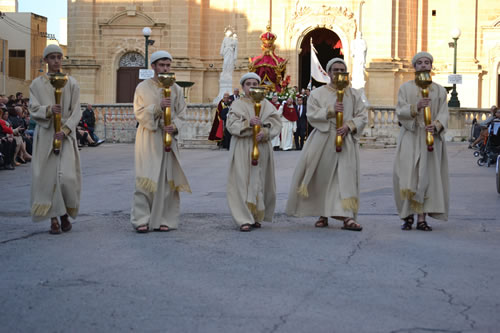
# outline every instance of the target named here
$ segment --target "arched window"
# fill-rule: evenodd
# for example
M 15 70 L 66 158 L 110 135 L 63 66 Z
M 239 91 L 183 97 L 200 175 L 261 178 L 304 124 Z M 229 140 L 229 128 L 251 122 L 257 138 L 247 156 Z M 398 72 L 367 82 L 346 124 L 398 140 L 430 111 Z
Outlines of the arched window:
M 134 52 L 128 52 L 121 57 L 119 63 L 119 67 L 145 67 L 144 62 L 144 58 L 140 53 Z

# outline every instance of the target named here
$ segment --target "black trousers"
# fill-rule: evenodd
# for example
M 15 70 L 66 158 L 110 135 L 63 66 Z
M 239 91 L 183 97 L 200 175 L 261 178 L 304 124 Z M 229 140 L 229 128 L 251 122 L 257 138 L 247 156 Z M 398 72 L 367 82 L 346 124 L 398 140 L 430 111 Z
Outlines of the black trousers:
M 295 146 L 297 150 L 302 150 L 304 144 L 305 138 L 305 134 L 301 134 L 297 132 L 295 133 L 294 134 Z
M 4 158 L 4 165 L 13 165 L 14 163 L 13 158 L 15 153 L 16 147 L 16 143 L 14 139 L 12 142 L 7 141 L 9 140 L 0 139 L 0 151 L 2 154 Z

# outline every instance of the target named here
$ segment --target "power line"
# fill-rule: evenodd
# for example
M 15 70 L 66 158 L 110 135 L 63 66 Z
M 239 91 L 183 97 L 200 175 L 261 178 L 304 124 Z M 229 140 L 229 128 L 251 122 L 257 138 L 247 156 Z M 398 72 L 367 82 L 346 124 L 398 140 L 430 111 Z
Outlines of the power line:
M 37 31 L 28 27 L 27 27 L 20 23 L 6 16 L 5 15 L 4 13 L 0 13 L 0 19 L 1 19 L 8 25 L 12 28 L 17 31 L 25 34 L 29 34 L 34 36 L 39 35 L 44 38 L 55 39 L 55 35 L 53 34 L 48 34 L 47 32 Z M 22 30 L 22 29 L 26 29 L 27 30 Z

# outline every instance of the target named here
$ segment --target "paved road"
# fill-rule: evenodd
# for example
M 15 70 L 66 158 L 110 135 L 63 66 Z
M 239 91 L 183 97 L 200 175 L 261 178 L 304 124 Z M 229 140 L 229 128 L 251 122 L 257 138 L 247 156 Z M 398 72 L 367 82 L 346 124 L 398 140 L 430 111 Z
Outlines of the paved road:
M 181 158 L 194 193 L 181 195 L 181 230 L 168 233 L 135 234 L 128 222 L 134 182 L 133 146 L 116 144 L 82 150 L 83 186 L 80 216 L 69 234 L 52 236 L 47 233 L 49 222 L 34 224 L 29 219 L 30 172 L 28 165 L 0 174 L 0 332 L 383 332 L 500 332 L 500 227 L 498 215 L 500 198 L 495 189 L 493 168 L 480 168 L 465 144 L 450 144 L 451 212 L 449 222 L 430 221 L 434 232 L 400 231 L 392 195 L 392 162 L 395 149 L 379 150 L 362 149 L 361 205 L 359 221 L 365 227 L 361 233 L 342 231 L 340 223 L 331 223 L 327 230 L 313 228 L 314 218 L 289 218 L 284 215 L 289 183 L 299 152 L 277 152 L 276 157 L 278 203 L 274 222 L 250 233 L 238 233 L 231 219 L 225 196 L 227 151 L 183 150 Z

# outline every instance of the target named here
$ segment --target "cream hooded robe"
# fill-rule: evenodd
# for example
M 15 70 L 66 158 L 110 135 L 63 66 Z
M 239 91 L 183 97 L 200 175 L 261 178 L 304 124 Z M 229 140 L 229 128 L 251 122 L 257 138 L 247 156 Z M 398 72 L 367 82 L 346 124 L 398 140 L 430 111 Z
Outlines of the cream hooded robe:
M 51 106 L 55 104 L 54 89 L 45 74 L 34 80 L 30 87 L 30 96 L 29 109 L 31 116 L 37 123 L 34 134 L 32 162 L 31 213 L 33 221 L 39 221 L 67 214 L 74 219 L 78 213 L 80 201 L 81 179 L 79 154 L 75 131 L 81 117 L 81 111 L 79 97 L 79 85 L 71 75 L 63 89 L 61 103 L 62 107 L 61 128 L 66 134 L 62 142 L 60 153 L 56 156 L 52 150 L 54 133 L 53 116 Z
M 336 90 L 328 84 L 312 91 L 307 103 L 308 121 L 314 128 L 304 146 L 292 179 L 286 210 L 286 214 L 301 217 L 305 216 L 350 217 L 356 219 L 359 205 L 359 145 L 358 140 L 367 122 L 367 116 L 360 92 L 351 88 L 346 88 L 343 100 L 344 110 L 344 124 L 348 125 L 351 131 L 344 139 L 341 153 L 337 153 L 335 144 L 336 130 L 336 116 L 327 119 L 327 113 L 334 113 L 334 106 L 337 100 Z
M 400 86 L 396 111 L 401 127 L 397 145 L 393 176 L 393 186 L 395 200 L 400 219 L 416 213 L 427 213 L 433 218 L 447 220 L 449 207 L 449 186 L 447 153 L 444 135 L 447 128 L 449 115 L 447 103 L 447 94 L 444 88 L 433 82 L 429 89 L 429 96 L 431 103 L 432 120 L 436 123 L 439 133 L 434 135 L 434 152 L 427 152 L 425 125 L 423 112 L 417 112 L 416 106 L 421 97 L 421 90 L 413 81 L 409 81 Z
M 155 79 L 149 79 L 140 83 L 136 89 L 134 99 L 134 113 L 139 124 L 136 134 L 135 149 L 135 158 L 136 184 L 131 215 L 131 222 L 135 228 L 144 225 L 148 225 L 150 230 L 157 229 L 163 225 L 173 229 L 178 228 L 178 221 L 180 205 L 179 191 L 191 192 L 189 184 L 180 164 L 176 134 L 174 136 L 170 152 L 164 152 L 163 135 L 163 112 L 160 106 L 160 102 L 163 95 L 163 88 Z M 171 97 L 172 123 L 180 130 L 182 125 L 182 121 L 186 108 L 182 89 L 175 83 L 171 88 Z
M 233 102 L 227 118 L 227 129 L 232 135 L 230 149 L 228 181 L 227 186 L 227 194 L 228 202 L 234 221 L 240 226 L 247 223 L 251 224 L 263 221 L 272 221 L 276 200 L 276 189 L 273 152 L 271 140 L 281 132 L 281 122 L 279 114 L 275 107 L 268 100 L 263 100 L 260 115 L 262 123 L 261 129 L 264 135 L 258 146 L 260 155 L 257 167 L 251 165 L 251 154 L 253 146 L 253 130 L 249 120 L 255 116 L 253 101 L 247 97 L 243 97 Z

